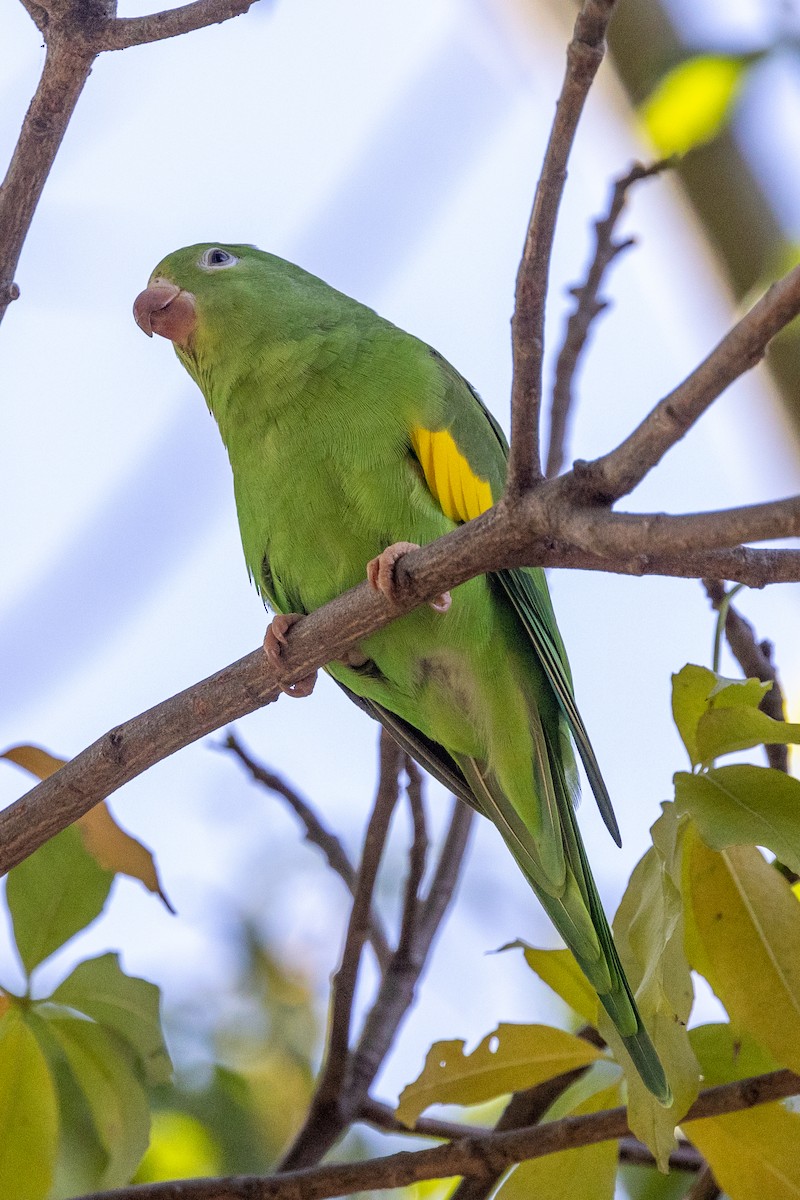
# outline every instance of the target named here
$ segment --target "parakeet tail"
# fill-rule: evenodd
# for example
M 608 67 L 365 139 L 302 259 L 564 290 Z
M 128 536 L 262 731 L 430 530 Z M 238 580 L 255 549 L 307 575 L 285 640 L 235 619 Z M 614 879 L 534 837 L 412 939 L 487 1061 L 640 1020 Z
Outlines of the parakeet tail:
M 575 816 L 571 792 L 558 748 L 557 738 L 546 738 L 550 770 L 559 818 L 566 871 L 561 886 L 554 886 L 543 866 L 541 851 L 514 807 L 500 788 L 491 771 L 473 759 L 459 757 L 459 764 L 476 798 L 479 807 L 498 828 L 541 903 L 592 985 L 615 1026 L 644 1084 L 661 1103 L 668 1107 L 672 1098 L 662 1065 L 644 1025 L 618 955 L 585 852 Z

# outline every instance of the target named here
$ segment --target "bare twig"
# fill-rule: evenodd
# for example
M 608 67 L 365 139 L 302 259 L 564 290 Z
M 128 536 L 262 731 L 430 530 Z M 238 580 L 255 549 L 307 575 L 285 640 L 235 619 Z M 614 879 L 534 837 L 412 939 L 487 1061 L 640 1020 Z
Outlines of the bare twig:
M 0 322 L 10 302 L 20 295 L 14 278 L 24 242 L 45 183 L 81 92 L 91 70 L 96 53 L 83 42 L 66 36 L 52 36 L 49 42 L 42 76 L 23 122 L 18 140 L 0 191 Z
M 357 874 L 338 837 L 325 827 L 310 804 L 290 785 L 279 775 L 268 770 L 251 757 L 233 732 L 228 733 L 222 746 L 234 752 L 256 781 L 284 798 L 303 824 L 307 841 L 316 846 L 322 851 L 331 869 L 340 877 L 351 894 L 355 894 Z M 370 915 L 369 939 L 381 970 L 385 970 L 389 962 L 391 953 L 382 924 L 372 909 Z
M 367 938 L 373 893 L 391 819 L 399 794 L 398 777 L 404 762 L 404 753 L 383 729 L 380 738 L 380 775 L 375 803 L 367 828 L 352 908 L 340 966 L 333 978 L 330 1023 L 324 1064 L 302 1128 L 281 1163 L 280 1171 L 290 1170 L 318 1162 L 338 1138 L 351 1120 L 351 1100 L 345 1088 L 350 1064 L 350 1033 L 353 1003 L 363 948 Z
M 444 840 L 427 898 L 421 903 L 416 892 L 425 862 L 420 862 L 424 824 L 416 819 L 414 840 L 409 857 L 409 878 L 398 946 L 383 977 L 375 1001 L 368 1012 L 355 1050 L 349 1049 L 350 1005 L 355 980 L 357 942 L 348 937 L 336 983 L 326 1064 L 304 1125 L 281 1164 L 282 1172 L 317 1163 L 362 1110 L 375 1077 L 397 1035 L 397 1031 L 414 998 L 416 984 L 453 891 L 466 847 L 472 812 L 460 802 L 455 802 L 448 833 Z M 397 776 L 402 752 L 382 732 L 382 766 L 377 813 L 381 792 L 389 786 L 392 764 L 395 768 L 394 783 L 396 799 Z M 414 887 L 413 917 L 409 917 L 410 887 Z
M 176 8 L 132 18 L 119 18 L 108 22 L 98 34 L 95 41 L 96 49 L 103 51 L 114 51 L 178 36 L 204 28 L 215 23 L 221 23 L 246 13 L 256 0 L 192 0 L 192 2 Z
M 416 763 L 406 754 L 405 765 L 407 776 L 407 793 L 412 820 L 413 835 L 409 855 L 409 865 L 397 952 L 402 956 L 408 956 L 411 951 L 413 939 L 417 926 L 421 903 L 419 893 L 426 865 L 428 840 L 422 792 L 422 778 Z
M 355 1112 L 359 1109 L 394 1041 L 401 1023 L 413 1002 L 418 980 L 455 889 L 467 844 L 474 814 L 463 802 L 455 800 L 447 834 L 442 845 L 428 894 L 415 920 L 413 933 L 406 946 L 400 944 L 382 981 L 375 1002 L 367 1016 L 352 1058 L 349 1087 Z
M 564 462 L 567 428 L 573 402 L 573 383 L 579 359 L 586 345 L 592 323 L 608 303 L 599 299 L 599 292 L 607 269 L 619 254 L 634 244 L 634 238 L 616 241 L 613 235 L 627 198 L 628 190 L 637 182 L 661 173 L 673 160 L 663 160 L 648 166 L 635 163 L 626 175 L 615 181 L 607 214 L 595 223 L 595 248 L 591 263 L 584 283 L 572 289 L 577 304 L 568 319 L 563 343 L 557 359 L 550 415 L 549 443 L 546 464 L 546 477 L 558 476 Z
M 772 645 L 767 641 L 758 641 L 753 628 L 732 605 L 728 605 L 725 620 L 725 634 L 732 652 L 747 678 L 757 678 L 773 685 L 763 698 L 759 706 L 766 714 L 776 720 L 784 720 L 784 700 L 776 669 L 772 659 Z M 784 745 L 765 745 L 765 751 L 771 767 L 788 773 L 788 748 Z M 703 584 L 714 609 L 718 611 L 724 602 L 727 593 L 723 583 L 718 580 L 704 579 Z
M 25 239 L 56 154 L 95 59 L 101 51 L 119 49 L 174 36 L 230 19 L 246 11 L 255 0 L 197 0 L 176 9 L 137 18 L 115 18 L 115 0 L 45 0 L 40 5 L 33 0 L 21 0 L 46 41 L 47 52 L 42 75 L 26 116 L 0 192 L 0 322 L 9 304 L 21 295 L 14 278 Z
M 587 95 L 603 57 L 605 33 L 615 0 L 584 0 L 576 21 L 573 37 L 567 51 L 567 68 L 537 187 L 516 284 L 515 310 L 512 320 L 513 373 L 512 394 L 512 446 L 509 464 L 508 491 L 511 495 L 527 490 L 541 479 L 539 456 L 539 428 L 542 386 L 545 302 L 555 225 L 566 178 L 566 167 L 575 133 Z
M 329 1165 L 264 1178 L 245 1176 L 142 1185 L 84 1196 L 81 1200 L 318 1200 L 374 1189 L 400 1187 L 423 1180 L 466 1176 L 485 1177 L 517 1163 L 575 1147 L 628 1136 L 626 1109 L 621 1108 L 580 1116 L 573 1116 L 521 1130 L 464 1137 L 448 1144 L 414 1152 L 400 1152 L 367 1162 Z M 787 1070 L 783 1070 L 711 1088 L 701 1093 L 682 1123 L 742 1110 L 800 1093 L 800 1077 Z
M 611 503 L 632 491 L 670 448 L 678 442 L 714 401 L 736 379 L 760 361 L 770 340 L 800 312 L 800 266 L 771 286 L 764 295 L 723 339 L 700 365 L 671 393 L 660 402 L 629 437 L 615 450 L 591 463 L 576 463 L 574 469 L 583 495 L 605 503 Z
M 394 1108 L 369 1096 L 364 1102 L 358 1115 L 358 1119 L 379 1129 L 412 1137 L 421 1137 L 449 1141 L 466 1136 L 480 1136 L 493 1132 L 488 1128 L 434 1118 L 420 1117 L 412 1128 L 405 1126 L 397 1119 Z M 620 1139 L 619 1148 L 620 1163 L 656 1167 L 656 1161 L 648 1148 L 632 1135 Z M 669 1158 L 669 1169 L 693 1172 L 699 1170 L 705 1160 L 689 1141 L 681 1140 Z

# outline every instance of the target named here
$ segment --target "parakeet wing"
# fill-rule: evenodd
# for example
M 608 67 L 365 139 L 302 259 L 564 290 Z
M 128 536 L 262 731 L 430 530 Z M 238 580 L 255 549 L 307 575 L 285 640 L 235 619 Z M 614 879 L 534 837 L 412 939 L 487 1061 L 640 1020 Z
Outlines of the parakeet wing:
M 447 429 L 429 430 L 422 423 L 412 430 L 412 444 L 431 492 L 449 518 L 462 522 L 475 518 L 498 500 L 504 486 L 508 445 L 501 428 L 469 383 L 442 357 L 433 352 L 447 383 L 446 411 L 451 419 Z M 570 729 L 605 824 L 617 844 L 621 846 L 621 836 L 604 780 L 575 701 L 568 663 L 542 571 L 528 568 L 511 568 L 491 573 L 512 605 L 539 658 Z

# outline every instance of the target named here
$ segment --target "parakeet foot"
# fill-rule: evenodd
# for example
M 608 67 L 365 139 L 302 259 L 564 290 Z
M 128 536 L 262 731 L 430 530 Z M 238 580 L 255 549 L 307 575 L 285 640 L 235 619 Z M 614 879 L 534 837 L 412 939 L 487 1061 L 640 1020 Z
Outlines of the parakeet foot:
M 395 564 L 404 554 L 419 548 L 418 544 L 407 542 L 397 542 L 388 547 L 378 556 L 367 563 L 367 577 L 370 584 L 374 589 L 381 592 L 393 603 L 396 598 Z M 428 603 L 437 613 L 446 613 L 449 609 L 453 599 L 448 591 Z
M 271 666 L 279 671 L 281 667 L 282 648 L 288 644 L 286 635 L 291 627 L 299 620 L 302 614 L 290 613 L 292 614 L 276 614 L 268 628 L 264 640 L 264 651 Z M 290 685 L 285 685 L 279 682 L 279 686 L 284 693 L 295 698 L 303 698 L 311 694 L 316 683 L 317 671 Z

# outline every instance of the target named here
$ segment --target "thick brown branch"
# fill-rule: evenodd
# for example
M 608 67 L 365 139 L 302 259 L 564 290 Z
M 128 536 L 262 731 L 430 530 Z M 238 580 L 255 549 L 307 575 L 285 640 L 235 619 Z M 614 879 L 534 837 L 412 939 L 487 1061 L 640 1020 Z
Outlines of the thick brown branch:
M 325 827 L 310 804 L 278 774 L 269 771 L 250 756 L 233 733 L 228 733 L 223 745 L 237 756 L 257 782 L 284 798 L 303 824 L 306 840 L 321 850 L 332 870 L 340 877 L 351 894 L 355 894 L 358 874 L 349 859 L 338 837 Z M 369 938 L 381 970 L 385 970 L 389 964 L 391 953 L 384 931 L 374 912 L 371 910 Z
M 49 39 L 43 73 L 22 125 L 19 137 L 0 191 L 0 322 L 10 302 L 20 296 L 14 278 L 24 242 L 45 183 L 79 97 L 90 72 L 96 51 L 83 39 L 54 33 Z
M 756 588 L 772 581 L 800 581 L 800 551 L 735 548 L 725 552 L 687 553 L 686 547 L 704 539 L 719 544 L 713 517 L 642 517 L 592 509 L 572 511 L 575 539 L 563 488 L 570 478 L 566 475 L 523 497 L 516 509 L 505 501 L 473 522 L 404 557 L 397 566 L 398 602 L 395 607 L 363 583 L 298 623 L 291 632 L 281 678 L 287 684 L 305 677 L 323 664 L 342 657 L 349 646 L 388 624 L 394 617 L 484 571 L 523 564 L 573 567 L 634 575 L 657 574 L 694 578 L 710 576 L 745 582 Z M 0 875 L 121 786 L 182 747 L 279 697 L 278 677 L 260 649 L 105 734 L 56 773 L 0 813 Z M 694 519 L 703 524 L 703 538 L 689 537 Z M 671 543 L 669 533 L 671 520 L 684 532 Z M 547 531 L 555 514 L 561 537 Z M 720 521 L 729 537 L 730 525 L 723 516 Z
M 223 22 L 246 13 L 256 0 L 194 0 L 189 4 L 160 12 L 132 18 L 118 18 L 107 22 L 97 34 L 94 44 L 97 51 L 113 51 L 177 36 Z
M 575 463 L 575 472 L 583 497 L 610 503 L 631 492 L 672 446 L 676 444 L 729 385 L 761 360 L 771 339 L 800 313 L 800 265 L 771 287 L 696 369 L 671 393 L 658 404 L 631 435 L 612 452 L 590 463 Z
M 595 223 L 595 249 L 584 283 L 572 289 L 577 304 L 568 319 L 563 343 L 557 359 L 550 413 L 549 439 L 545 473 L 549 478 L 556 477 L 563 466 L 568 425 L 573 403 L 573 382 L 579 360 L 586 346 L 592 324 L 607 305 L 598 295 L 607 269 L 619 254 L 634 244 L 633 239 L 617 241 L 613 238 L 616 225 L 623 211 L 629 189 L 637 182 L 662 172 L 672 160 L 665 160 L 648 166 L 634 164 L 626 175 L 616 180 L 606 216 Z
M 264 1178 L 245 1176 L 144 1185 L 89 1195 L 82 1200 L 318 1200 L 374 1189 L 396 1188 L 427 1179 L 442 1179 L 462 1175 L 484 1177 L 519 1162 L 571 1148 L 629 1136 L 624 1107 L 565 1119 L 516 1131 L 464 1137 L 449 1144 L 415 1152 L 402 1152 L 364 1163 L 341 1163 Z M 715 1087 L 702 1092 L 682 1123 L 742 1110 L 800 1093 L 800 1077 L 787 1069 L 764 1075 Z
M 706 1163 L 701 1169 L 689 1190 L 685 1196 L 685 1200 L 716 1200 L 721 1195 L 721 1190 L 715 1180 L 710 1167 Z
M 512 390 L 512 442 L 508 481 L 509 494 L 525 491 L 541 478 L 539 455 L 539 428 L 542 388 L 542 367 L 544 348 L 544 318 L 550 260 L 557 216 L 566 179 L 566 166 L 577 126 L 590 88 L 603 56 L 605 34 L 615 0 L 584 0 L 576 21 L 573 38 L 567 50 L 567 68 L 537 187 L 516 286 L 515 307 L 512 322 L 513 375 Z

